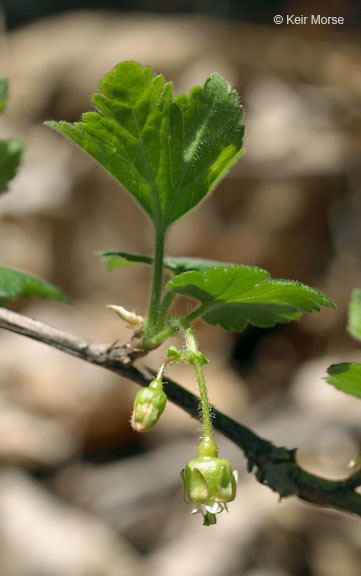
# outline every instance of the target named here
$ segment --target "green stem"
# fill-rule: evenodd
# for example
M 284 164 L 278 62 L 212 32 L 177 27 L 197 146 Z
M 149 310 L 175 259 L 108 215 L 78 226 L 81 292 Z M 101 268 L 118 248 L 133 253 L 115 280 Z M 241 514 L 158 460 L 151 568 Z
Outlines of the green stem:
M 203 430 L 204 440 L 208 443 L 212 442 L 212 427 L 206 382 L 203 370 L 203 367 L 196 339 L 193 331 L 191 327 L 185 329 L 185 333 L 187 346 L 188 351 L 192 353 L 190 361 L 194 366 L 198 383 L 200 395 L 203 420 Z
M 167 291 L 160 306 L 160 318 L 164 318 L 173 300 L 176 295 L 175 293 L 168 290 Z
M 158 331 L 159 326 L 160 312 L 160 304 L 162 291 L 163 275 L 164 246 L 165 242 L 165 233 L 163 229 L 157 229 L 156 234 L 155 253 L 154 257 L 153 274 L 152 290 L 147 322 L 144 331 L 146 339 Z
M 189 314 L 185 317 L 186 323 L 190 324 L 204 313 L 205 309 L 206 310 L 208 306 L 207 302 L 197 307 Z
M 144 331 L 143 346 L 145 350 L 151 350 L 161 345 L 167 338 L 171 336 L 181 328 L 181 324 L 187 326 L 193 322 L 196 319 L 202 315 L 207 308 L 207 304 L 202 304 L 194 309 L 188 316 L 179 319 L 178 325 L 174 324 L 168 325 L 167 327 L 159 326 L 161 320 L 163 320 L 176 294 L 170 291 L 168 291 L 164 297 L 162 302 L 158 304 L 158 309 L 159 313 L 158 320 L 158 326 L 156 325 L 150 323 L 150 311 L 149 314 L 148 321 Z
M 185 320 L 180 318 L 180 320 L 176 317 L 168 317 L 165 321 L 165 327 L 161 328 L 159 332 L 154 333 L 151 335 L 143 339 L 143 346 L 144 350 L 151 350 L 159 346 L 168 338 L 174 334 L 183 327 L 181 322 Z M 161 317 L 163 320 L 165 318 Z

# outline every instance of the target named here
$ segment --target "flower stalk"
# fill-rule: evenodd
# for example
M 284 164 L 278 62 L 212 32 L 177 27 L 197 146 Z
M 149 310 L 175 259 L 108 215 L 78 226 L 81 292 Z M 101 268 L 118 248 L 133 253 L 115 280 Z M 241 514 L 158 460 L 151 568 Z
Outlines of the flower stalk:
M 203 370 L 203 365 L 207 362 L 203 355 L 200 353 L 192 327 L 187 327 L 185 330 L 186 345 L 188 354 L 188 362 L 193 365 L 195 370 L 200 394 L 202 412 L 203 432 L 204 440 L 208 439 L 207 441 L 212 442 L 212 429 L 210 409 L 206 381 Z

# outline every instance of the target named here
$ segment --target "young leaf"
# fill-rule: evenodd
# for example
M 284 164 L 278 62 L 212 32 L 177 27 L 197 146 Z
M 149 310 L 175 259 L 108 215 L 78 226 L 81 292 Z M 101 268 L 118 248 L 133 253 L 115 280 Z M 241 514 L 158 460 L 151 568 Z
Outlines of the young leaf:
M 350 300 L 348 319 L 347 329 L 350 334 L 357 339 L 361 341 L 361 289 L 355 289 L 352 293 L 351 302 Z
M 8 93 L 8 83 L 7 78 L 0 78 L 0 115 L 3 112 L 7 103 Z
M 201 316 L 208 324 L 218 325 L 227 330 L 242 331 L 248 323 L 263 327 L 273 326 L 276 322 L 287 322 L 299 319 L 303 311 L 311 312 L 315 310 L 319 310 L 321 305 L 327 307 L 334 308 L 334 303 L 316 290 L 297 282 L 282 280 L 271 280 L 268 272 L 256 267 L 242 266 L 229 266 L 231 267 L 218 268 L 204 272 L 186 272 L 173 278 L 167 285 L 168 290 L 185 295 L 201 302 L 201 307 L 194 313 L 194 317 Z
M 129 267 L 141 265 L 153 265 L 153 258 L 148 256 L 137 254 L 124 252 L 104 251 L 97 251 L 96 254 L 100 255 L 105 266 L 107 270 L 111 271 L 120 267 Z
M 230 266 L 233 264 L 199 258 L 183 257 L 164 257 L 164 267 L 177 275 L 190 270 L 194 270 L 202 272 L 220 266 Z M 153 258 L 146 256 L 137 254 L 122 252 L 99 251 L 96 253 L 101 256 L 105 265 L 108 270 L 113 270 L 119 267 L 124 267 L 140 265 L 153 265 Z
M 20 163 L 23 150 L 23 145 L 21 141 L 16 139 L 12 139 L 8 140 L 0 141 L 0 194 L 8 190 L 8 183 L 15 175 L 18 167 Z M 6 78 L 0 78 L 0 115 L 3 111 L 7 103 L 8 95 L 8 82 Z
M 23 149 L 23 144 L 20 140 L 14 139 L 4 141 L 0 141 L 0 194 L 8 190 L 8 184 L 15 176 L 22 157 Z
M 361 364 L 357 363 L 341 363 L 339 364 L 332 365 L 327 369 L 328 375 L 325 379 L 328 383 L 334 386 L 338 389 L 344 392 L 352 395 L 361 398 Z
M 192 89 L 188 97 L 182 94 L 172 99 L 172 83 L 165 83 L 161 75 L 154 76 L 150 67 L 143 68 L 134 62 L 125 62 L 116 66 L 100 84 L 101 93 L 93 93 L 93 101 L 98 111 L 83 114 L 81 122 L 73 124 L 65 122 L 47 122 L 46 124 L 68 137 L 98 162 L 133 195 L 151 219 L 158 230 L 164 231 L 175 221 L 194 208 L 216 185 L 240 156 L 244 129 L 240 124 L 242 113 L 236 92 L 217 73 L 208 78 L 202 87 L 198 86 Z
M 68 300 L 61 290 L 45 281 L 33 276 L 24 273 L 17 270 L 0 265 L 0 302 L 10 299 L 15 299 L 19 297 L 29 297 L 33 296 L 44 299 L 50 299 L 66 303 L 68 303 Z

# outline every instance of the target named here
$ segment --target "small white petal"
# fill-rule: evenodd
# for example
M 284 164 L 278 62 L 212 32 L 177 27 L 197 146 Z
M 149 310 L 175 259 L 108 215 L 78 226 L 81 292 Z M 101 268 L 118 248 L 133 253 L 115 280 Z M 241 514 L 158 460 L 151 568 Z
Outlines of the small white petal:
M 192 510 L 191 513 L 191 514 L 202 513 L 203 515 L 203 511 L 201 505 L 195 505 Z
M 209 513 L 214 514 L 220 513 L 223 509 L 223 507 L 220 502 L 215 502 L 209 505 L 205 505 L 205 508 Z

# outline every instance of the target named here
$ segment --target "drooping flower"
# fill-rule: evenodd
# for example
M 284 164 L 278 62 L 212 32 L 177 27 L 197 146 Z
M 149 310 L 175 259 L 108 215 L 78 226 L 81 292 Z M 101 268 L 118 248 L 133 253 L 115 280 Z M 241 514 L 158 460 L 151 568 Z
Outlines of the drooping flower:
M 209 526 L 216 523 L 216 515 L 224 510 L 228 511 L 227 503 L 235 499 L 236 493 L 236 486 L 238 477 L 237 472 L 232 470 L 230 463 L 224 459 L 218 458 L 215 451 L 215 455 L 207 456 L 201 456 L 188 462 L 181 474 L 183 484 L 185 501 L 193 504 L 192 513 L 201 513 L 204 520 L 204 525 Z

